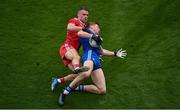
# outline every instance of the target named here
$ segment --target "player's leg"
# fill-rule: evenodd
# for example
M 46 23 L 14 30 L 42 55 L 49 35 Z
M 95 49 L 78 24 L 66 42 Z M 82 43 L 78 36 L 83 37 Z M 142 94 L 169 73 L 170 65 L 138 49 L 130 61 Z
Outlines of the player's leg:
M 89 60 L 84 62 L 84 66 L 90 67 L 89 68 L 89 70 L 85 72 L 83 72 L 76 77 L 70 84 L 69 86 L 64 89 L 63 93 L 61 93 L 59 99 L 59 103 L 60 105 L 64 105 L 65 96 L 69 94 L 73 89 L 77 87 L 77 85 L 78 85 L 85 79 L 89 77 L 93 69 L 93 65 L 94 65 L 93 61 Z
M 75 73 L 78 73 L 83 72 L 89 70 L 89 68 L 85 66 L 80 67 L 80 57 L 76 50 L 73 48 L 69 49 L 65 54 L 65 58 L 72 61 L 72 65 Z
M 79 73 L 80 72 L 86 71 L 89 69 L 86 67 L 80 67 L 80 58 L 77 51 L 72 46 L 68 44 L 65 44 L 61 46 L 59 52 L 60 55 L 62 59 L 65 66 L 66 66 L 71 63 L 73 68 L 73 72 Z
M 61 46 L 59 52 L 60 55 L 63 61 L 64 65 L 69 67 L 70 71 L 71 70 L 75 72 L 71 74 L 66 76 L 67 77 L 62 77 L 58 79 L 56 78 L 52 78 L 51 85 L 51 90 L 53 91 L 55 88 L 56 87 L 61 83 L 63 83 L 67 81 L 69 81 L 75 78 L 78 75 L 73 74 L 76 73 L 76 74 L 82 72 L 89 70 L 89 68 L 85 66 L 80 67 L 80 58 L 76 50 L 71 46 L 67 44 L 65 44 Z
M 90 76 L 91 73 L 93 68 L 93 62 L 90 60 L 84 62 L 84 66 L 87 66 L 91 69 L 87 70 L 89 71 L 83 72 L 76 77 L 69 85 L 68 88 L 73 89 L 79 84 L 82 82 L 80 81 L 82 81 Z M 65 89 L 64 92 L 64 94 L 69 94 L 67 93 L 71 92 Z
M 73 74 L 70 74 L 64 77 L 56 78 L 52 78 L 51 86 L 51 90 L 54 91 L 54 90 L 57 86 L 66 82 L 71 81 L 74 79 L 75 79 L 75 76 L 76 78 L 78 74 L 77 74 L 71 73 Z
M 77 52 L 74 48 L 72 48 L 68 50 L 65 54 L 65 58 L 72 61 L 72 65 L 74 69 L 80 66 L 79 63 L 80 65 L 80 57 Z
M 94 71 L 93 72 L 91 75 L 92 80 L 95 85 L 98 89 L 98 94 L 105 94 L 106 92 L 106 83 L 103 71 L 100 67 L 100 69 L 98 69 Z
M 76 90 L 89 92 L 97 94 L 105 94 L 106 92 L 106 86 L 104 74 L 101 68 L 99 69 L 98 69 L 92 72 L 91 75 L 92 80 L 94 84 L 95 85 L 91 84 L 93 85 L 79 85 L 76 89 Z
M 77 85 L 81 83 L 82 81 L 90 76 L 93 69 L 93 65 L 94 65 L 93 61 L 89 60 L 88 60 L 84 62 L 84 66 L 86 66 L 90 68 L 89 70 L 80 74 L 71 82 L 69 86 L 74 89 Z
M 64 77 L 61 77 L 59 78 L 60 82 L 59 80 L 60 83 L 63 82 L 71 81 L 79 74 L 72 73 Z M 70 63 L 69 65 L 68 63 L 68 68 L 73 71 L 74 69 L 72 63 Z M 62 81 L 61 80 L 62 78 Z
M 51 90 L 54 91 L 55 88 L 60 84 L 64 83 L 68 81 L 72 81 L 78 74 L 76 74 L 72 73 L 64 77 L 56 78 L 52 78 L 51 86 Z M 69 65 L 68 63 L 68 68 L 73 71 L 73 67 L 71 63 Z

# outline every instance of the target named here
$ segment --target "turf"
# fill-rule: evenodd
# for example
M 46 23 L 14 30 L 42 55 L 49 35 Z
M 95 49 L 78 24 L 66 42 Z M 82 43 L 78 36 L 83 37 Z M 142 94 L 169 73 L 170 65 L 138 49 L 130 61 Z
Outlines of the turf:
M 128 55 L 126 59 L 121 59 L 106 57 L 102 58 L 104 59 L 103 65 L 107 84 L 107 94 L 102 96 L 86 93 L 82 93 L 74 92 L 68 96 L 64 108 L 144 108 L 153 108 L 157 109 L 162 108 L 180 108 L 179 101 L 180 103 L 180 29 L 180 0 L 102 0 L 73 0 L 75 1 L 67 0 L 1 0 L 0 3 L 0 86 L 0 108 L 60 108 L 57 103 L 59 93 L 66 85 L 61 85 L 53 94 L 50 90 L 50 85 L 51 77 L 66 75 L 71 71 L 64 67 L 58 53 L 59 46 L 65 41 L 67 20 L 75 16 L 78 8 L 84 6 L 91 9 L 89 21 L 98 21 L 101 25 L 102 35 L 104 39 L 103 47 L 114 51 L 117 48 L 127 49 Z M 90 79 L 84 83 L 91 83 Z

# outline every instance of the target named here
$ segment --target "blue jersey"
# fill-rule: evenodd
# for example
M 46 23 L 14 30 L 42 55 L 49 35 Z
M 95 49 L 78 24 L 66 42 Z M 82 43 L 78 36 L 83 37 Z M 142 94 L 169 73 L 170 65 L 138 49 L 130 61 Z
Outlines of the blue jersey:
M 80 37 L 80 42 L 83 48 L 83 52 L 82 59 L 83 63 L 87 60 L 92 60 L 94 64 L 94 69 L 92 70 L 97 70 L 95 69 L 101 68 L 101 63 L 100 58 L 101 60 L 100 55 L 100 51 L 101 51 L 100 47 L 92 47 L 89 43 L 90 38 L 84 38 Z M 83 30 L 86 32 L 91 34 L 95 34 L 93 32 L 88 29 L 85 29 L 87 30 Z

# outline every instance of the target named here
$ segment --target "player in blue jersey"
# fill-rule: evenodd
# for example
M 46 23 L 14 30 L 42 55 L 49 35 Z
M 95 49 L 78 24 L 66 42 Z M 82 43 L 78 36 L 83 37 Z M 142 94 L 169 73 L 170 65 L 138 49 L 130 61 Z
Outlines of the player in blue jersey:
M 60 105 L 64 105 L 65 98 L 71 91 L 75 89 L 81 91 L 85 91 L 98 94 L 105 94 L 106 92 L 106 86 L 105 79 L 101 64 L 101 55 L 110 56 L 114 56 L 118 57 L 123 58 L 126 56 L 126 52 L 120 49 L 117 51 L 113 52 L 102 48 L 101 45 L 102 41 L 96 42 L 95 42 L 90 38 L 80 38 L 80 41 L 83 48 L 83 53 L 82 58 L 83 66 L 86 66 L 90 68 L 88 71 L 80 73 L 63 91 L 60 95 L 59 99 L 59 103 Z M 83 31 L 85 31 L 92 34 L 99 34 L 100 30 L 98 23 L 93 22 L 89 24 L 88 28 Z M 79 85 L 82 81 L 89 77 L 90 75 L 94 84 L 88 85 Z

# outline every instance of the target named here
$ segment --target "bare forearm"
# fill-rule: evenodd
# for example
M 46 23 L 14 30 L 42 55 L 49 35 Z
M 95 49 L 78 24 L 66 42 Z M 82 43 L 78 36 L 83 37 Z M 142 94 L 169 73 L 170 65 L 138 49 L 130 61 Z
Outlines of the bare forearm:
M 86 38 L 91 38 L 92 36 L 92 34 L 90 34 L 81 30 L 81 31 L 78 32 L 78 36 Z
M 106 49 L 102 49 L 101 54 L 105 56 L 114 56 L 114 52 Z

